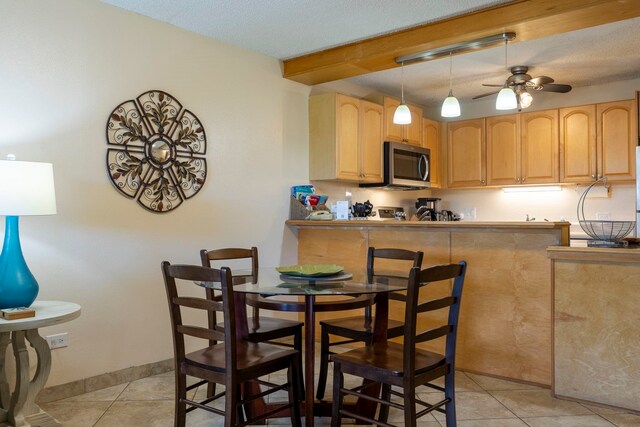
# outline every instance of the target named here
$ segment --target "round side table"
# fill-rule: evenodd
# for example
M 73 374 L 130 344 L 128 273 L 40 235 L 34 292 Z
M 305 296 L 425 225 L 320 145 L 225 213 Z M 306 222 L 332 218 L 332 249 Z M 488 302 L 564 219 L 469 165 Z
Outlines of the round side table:
M 0 426 L 27 426 L 31 425 L 46 426 L 60 426 L 61 424 L 48 414 L 40 409 L 34 402 L 37 395 L 43 388 L 48 378 L 51 367 L 51 352 L 45 339 L 39 335 L 38 328 L 67 322 L 80 316 L 81 307 L 77 304 L 59 301 L 35 301 L 31 306 L 36 312 L 34 317 L 12 320 L 0 319 Z M 8 345 L 11 341 L 16 365 L 16 384 L 12 394 L 7 381 L 5 359 Z M 29 358 L 26 344 L 27 340 L 37 354 L 37 368 L 34 378 L 30 380 L 29 375 Z

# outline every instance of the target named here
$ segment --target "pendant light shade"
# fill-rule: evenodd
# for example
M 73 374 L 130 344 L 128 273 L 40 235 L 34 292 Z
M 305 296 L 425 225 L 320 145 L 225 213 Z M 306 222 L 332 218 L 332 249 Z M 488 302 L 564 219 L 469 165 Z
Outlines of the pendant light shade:
M 454 97 L 450 89 L 448 97 L 444 101 L 442 105 L 441 112 L 441 117 L 459 117 L 461 114 L 461 110 L 460 105 L 456 97 Z
M 504 86 L 500 91 L 496 100 L 496 110 L 505 110 L 516 109 L 518 105 L 516 95 L 514 91 L 510 87 Z
M 402 125 L 411 124 L 411 113 L 407 105 L 402 102 L 396 109 L 394 114 L 393 123 Z
M 449 53 L 450 59 L 450 71 L 449 75 L 450 79 L 449 92 L 447 97 L 444 101 L 442 105 L 441 112 L 441 117 L 460 117 L 461 113 L 460 105 L 457 99 L 453 96 L 452 87 L 452 52 Z
M 506 81 L 504 87 L 499 91 L 498 96 L 496 100 L 496 110 L 505 110 L 516 109 L 518 106 L 518 102 L 515 91 L 508 86 Z M 509 70 L 508 69 L 507 64 L 507 50 L 508 40 L 505 39 L 505 69 Z
M 408 107 L 404 102 L 403 83 L 403 78 L 404 70 L 403 72 L 404 61 L 401 64 L 402 77 L 401 78 L 401 101 L 400 105 L 396 109 L 393 119 L 393 123 L 402 125 L 411 124 L 411 112 Z

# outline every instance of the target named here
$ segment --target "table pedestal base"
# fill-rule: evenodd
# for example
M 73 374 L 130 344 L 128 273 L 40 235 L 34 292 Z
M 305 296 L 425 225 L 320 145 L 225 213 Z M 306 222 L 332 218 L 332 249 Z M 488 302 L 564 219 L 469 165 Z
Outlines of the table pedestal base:
M 38 329 L 29 329 L 10 332 L 0 332 L 0 427 L 10 426 L 25 427 L 33 425 L 46 427 L 53 426 L 62 426 L 59 422 L 38 407 L 34 402 L 37 395 L 43 388 L 49 375 L 51 367 L 51 353 L 47 342 L 38 333 Z M 5 359 L 8 346 L 11 340 L 16 366 L 16 384 L 12 394 L 10 391 L 6 373 L 6 366 Z M 37 354 L 37 368 L 33 379 L 29 380 L 29 357 L 26 345 L 27 340 Z

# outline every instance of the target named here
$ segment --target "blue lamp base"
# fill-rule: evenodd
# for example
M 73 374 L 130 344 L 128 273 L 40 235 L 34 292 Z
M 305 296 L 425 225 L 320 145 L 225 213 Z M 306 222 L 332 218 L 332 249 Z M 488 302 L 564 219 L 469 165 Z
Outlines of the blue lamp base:
M 36 298 L 39 290 L 38 283 L 30 271 L 24 259 L 21 248 L 19 236 L 18 216 L 7 216 L 3 249 L 0 255 L 0 309 L 22 307 L 29 307 Z

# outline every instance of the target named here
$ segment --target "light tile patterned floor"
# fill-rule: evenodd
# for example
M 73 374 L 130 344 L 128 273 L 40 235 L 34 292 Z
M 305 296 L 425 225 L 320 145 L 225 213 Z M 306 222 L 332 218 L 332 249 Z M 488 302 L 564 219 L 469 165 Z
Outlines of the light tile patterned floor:
M 550 390 L 473 374 L 459 372 L 456 376 L 458 427 L 467 427 L 640 427 L 640 416 L 623 411 L 587 405 L 551 398 Z M 173 426 L 173 372 L 147 378 L 74 397 L 42 405 L 44 409 L 68 427 L 102 426 L 106 427 Z M 187 426 L 214 427 L 223 425 L 222 417 L 199 410 L 188 413 Z M 424 427 L 440 427 L 445 425 L 443 414 L 424 416 L 418 425 Z M 402 412 L 395 410 L 390 413 L 390 423 L 402 426 Z M 439 397 L 428 388 L 418 394 L 421 399 L 434 401 Z M 289 425 L 289 419 L 276 419 L 268 421 L 268 425 Z M 316 426 L 330 426 L 330 419 L 316 418 Z M 195 393 L 204 393 L 199 388 Z M 352 424 L 349 419 L 345 424 Z

